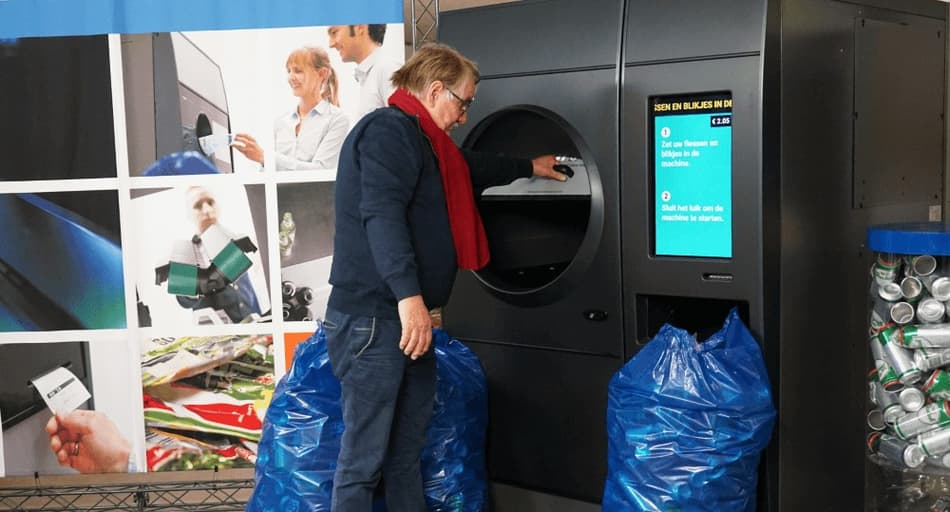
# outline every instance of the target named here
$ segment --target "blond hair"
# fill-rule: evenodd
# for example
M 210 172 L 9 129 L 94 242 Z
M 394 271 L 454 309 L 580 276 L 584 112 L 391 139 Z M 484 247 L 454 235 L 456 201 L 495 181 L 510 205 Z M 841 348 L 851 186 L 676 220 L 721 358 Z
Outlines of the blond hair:
M 331 65 L 327 51 L 322 48 L 313 46 L 306 46 L 293 51 L 288 57 L 286 64 L 288 66 L 292 64 L 303 66 L 310 66 L 317 70 L 324 68 L 329 70 L 328 76 L 322 86 L 320 93 L 322 99 L 326 99 L 334 105 L 339 106 L 338 89 L 338 80 L 335 71 Z
M 392 76 L 392 84 L 398 88 L 403 88 L 416 95 L 422 95 L 430 84 L 435 81 L 441 81 L 449 88 L 454 87 L 469 77 L 477 84 L 480 78 L 477 65 L 454 49 L 449 46 L 438 43 L 428 43 L 421 48 L 398 70 Z

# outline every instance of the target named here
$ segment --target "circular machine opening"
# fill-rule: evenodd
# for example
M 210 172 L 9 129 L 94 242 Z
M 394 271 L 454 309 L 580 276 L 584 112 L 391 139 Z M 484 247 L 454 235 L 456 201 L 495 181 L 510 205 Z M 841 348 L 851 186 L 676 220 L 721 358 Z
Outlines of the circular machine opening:
M 553 301 L 567 293 L 582 277 L 596 252 L 603 226 L 603 198 L 600 178 L 592 154 L 575 129 L 554 112 L 540 107 L 523 105 L 506 108 L 492 114 L 477 125 L 462 144 L 468 149 L 530 159 L 545 154 L 557 154 L 574 175 L 567 182 L 539 179 L 521 179 L 509 185 L 486 189 L 479 199 L 479 208 L 485 227 L 491 253 L 489 265 L 474 274 L 484 285 L 507 300 L 528 305 L 539 305 Z

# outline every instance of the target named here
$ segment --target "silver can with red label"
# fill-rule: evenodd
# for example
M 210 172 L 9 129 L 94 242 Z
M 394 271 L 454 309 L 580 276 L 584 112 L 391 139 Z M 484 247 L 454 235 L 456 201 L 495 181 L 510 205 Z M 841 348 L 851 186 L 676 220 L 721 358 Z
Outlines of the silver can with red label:
M 882 346 L 876 335 L 870 339 L 869 347 L 874 361 L 878 379 L 885 389 L 892 390 L 897 390 L 903 386 L 899 379 L 898 375 L 895 370 L 891 367 L 884 354 Z
M 911 348 L 950 348 L 950 324 L 944 323 L 938 324 L 923 324 L 904 326 L 898 329 L 887 329 L 880 334 L 887 332 L 888 339 L 894 341 L 901 346 Z
M 878 253 L 875 261 L 871 269 L 871 274 L 876 282 L 882 284 L 896 281 L 902 263 L 902 259 L 898 255 L 883 253 Z
M 884 330 L 876 337 L 881 346 L 881 351 L 889 364 L 895 371 L 901 383 L 908 385 L 914 384 L 922 378 L 922 372 L 916 365 L 913 358 L 913 353 L 907 348 L 899 344 L 901 330 L 892 327 Z

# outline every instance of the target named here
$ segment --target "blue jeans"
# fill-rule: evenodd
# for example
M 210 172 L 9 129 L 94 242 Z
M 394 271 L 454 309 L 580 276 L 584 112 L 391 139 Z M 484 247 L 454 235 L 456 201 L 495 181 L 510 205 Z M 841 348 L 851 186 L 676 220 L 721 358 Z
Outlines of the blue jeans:
M 401 335 L 401 323 L 397 320 L 349 315 L 328 308 L 324 324 L 331 367 L 341 383 L 344 430 L 334 482 L 331 507 L 332 512 L 369 512 L 372 507 L 373 492 L 382 476 L 385 483 L 387 510 L 402 512 L 426 512 L 420 463 L 421 453 L 425 446 L 428 424 L 432 413 L 436 383 L 436 362 L 432 349 L 415 361 L 404 355 L 398 346 Z

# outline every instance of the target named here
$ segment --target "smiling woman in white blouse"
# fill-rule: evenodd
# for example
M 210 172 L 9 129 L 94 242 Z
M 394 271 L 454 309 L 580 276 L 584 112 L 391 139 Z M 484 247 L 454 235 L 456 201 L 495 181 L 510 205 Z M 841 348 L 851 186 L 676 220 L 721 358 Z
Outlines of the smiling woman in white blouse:
M 293 93 L 299 100 L 297 107 L 274 121 L 274 166 L 277 171 L 298 170 L 331 169 L 336 167 L 341 147 L 349 127 L 348 119 L 339 105 L 337 76 L 330 64 L 326 50 L 318 47 L 303 47 L 292 52 L 286 61 L 287 81 Z M 238 133 L 235 137 L 233 147 L 248 158 L 263 165 L 266 157 L 258 142 L 250 134 Z

